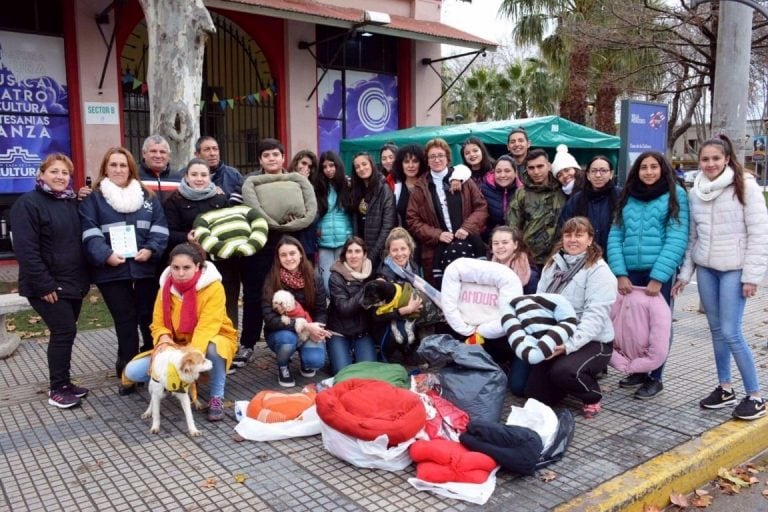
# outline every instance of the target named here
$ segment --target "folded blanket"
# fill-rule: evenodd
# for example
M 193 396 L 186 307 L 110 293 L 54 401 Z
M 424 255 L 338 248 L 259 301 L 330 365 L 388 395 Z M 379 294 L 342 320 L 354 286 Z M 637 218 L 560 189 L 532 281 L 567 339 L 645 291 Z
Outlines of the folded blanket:
M 315 403 L 316 391 L 314 385 L 306 386 L 300 393 L 285 393 L 267 390 L 257 393 L 249 403 L 245 414 L 250 418 L 267 423 L 272 423 L 283 422 L 295 419 Z
M 432 483 L 458 482 L 469 483 L 484 483 L 497 465 L 493 458 L 482 453 L 470 451 L 459 443 L 447 440 L 432 440 L 430 441 L 417 441 L 410 447 L 409 454 L 417 466 L 417 478 Z
M 479 420 L 470 423 L 466 432 L 460 436 L 460 442 L 470 450 L 480 452 L 490 456 L 503 468 L 509 471 L 525 475 L 533 475 L 543 449 L 541 437 L 532 430 L 524 427 L 505 425 Z

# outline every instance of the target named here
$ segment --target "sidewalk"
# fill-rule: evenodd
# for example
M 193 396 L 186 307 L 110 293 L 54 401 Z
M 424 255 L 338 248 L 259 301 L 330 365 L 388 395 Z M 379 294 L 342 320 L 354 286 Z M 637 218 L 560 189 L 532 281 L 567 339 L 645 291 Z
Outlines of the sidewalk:
M 116 345 L 113 330 L 86 331 L 78 335 L 73 356 L 72 375 L 92 391 L 80 408 L 61 411 L 47 405 L 46 339 L 27 340 L 11 358 L 0 362 L 0 511 L 142 510 L 231 511 L 253 510 L 450 511 L 642 510 L 643 502 L 661 504 L 669 494 L 666 484 L 673 481 L 675 490 L 685 492 L 713 477 L 720 465 L 738 464 L 768 447 L 768 418 L 749 423 L 730 421 L 731 410 L 703 411 L 697 404 L 717 383 L 705 316 L 696 312 L 698 299 L 692 284 L 675 306 L 675 340 L 665 372 L 665 391 L 651 402 L 632 399 L 632 391 L 618 388 L 619 373 L 612 369 L 601 383 L 606 394 L 600 416 L 587 421 L 580 416 L 575 402 L 567 402 L 577 418 L 576 434 L 565 459 L 549 468 L 556 477 L 547 483 L 536 477 L 517 477 L 501 472 L 493 498 L 483 508 L 417 491 L 407 483 L 413 469 L 397 473 L 355 468 L 324 452 L 320 436 L 271 443 L 235 442 L 232 438 L 235 421 L 230 407 L 226 420 L 213 424 L 196 412 L 195 419 L 204 436 L 193 440 L 187 435 L 181 410 L 175 400 L 164 400 L 161 434 L 150 435 L 148 422 L 139 419 L 147 404 L 146 388 L 125 398 L 116 395 L 117 380 L 112 374 Z M 274 356 L 259 342 L 256 361 L 227 379 L 227 400 L 249 399 L 261 389 L 277 389 Z M 768 364 L 768 294 L 764 285 L 747 305 L 745 332 L 752 344 L 764 386 Z M 298 385 L 311 381 L 300 376 L 295 362 Z M 236 484 L 234 474 L 245 474 L 245 482 Z M 7 274 L 6 266 L 0 266 L 0 280 Z M 739 399 L 744 395 L 739 382 L 736 386 Z M 208 398 L 203 384 L 200 396 Z M 523 403 L 510 397 L 508 403 Z

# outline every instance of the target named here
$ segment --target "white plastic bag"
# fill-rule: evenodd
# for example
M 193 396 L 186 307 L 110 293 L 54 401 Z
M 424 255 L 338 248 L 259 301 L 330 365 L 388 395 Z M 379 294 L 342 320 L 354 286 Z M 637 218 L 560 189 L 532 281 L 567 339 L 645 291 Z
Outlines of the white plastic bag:
M 359 467 L 385 470 L 390 471 L 399 471 L 404 469 L 412 463 L 409 453 L 409 446 L 419 438 L 427 438 L 421 432 L 415 437 L 392 447 L 388 447 L 388 436 L 383 434 L 372 441 L 361 440 L 339 432 L 320 420 L 320 427 L 324 448 L 330 453 L 340 459 Z
M 495 490 L 496 484 L 496 474 L 499 468 L 498 467 L 489 474 L 488 479 L 484 482 L 479 484 L 451 482 L 441 483 L 434 483 L 425 481 L 414 477 L 408 479 L 408 483 L 418 490 L 431 492 L 446 497 L 481 505 L 485 504 L 491 496 Z
M 244 439 L 263 442 L 310 436 L 320 434 L 320 419 L 316 411 L 316 406 L 312 405 L 297 418 L 289 421 L 273 423 L 262 422 L 249 417 L 245 413 L 250 401 L 236 401 L 235 406 L 235 415 L 239 421 L 234 430 Z
M 522 408 L 513 406 L 507 419 L 506 424 L 529 428 L 537 433 L 541 438 L 543 446 L 543 451 L 546 451 L 551 445 L 555 438 L 558 428 L 558 419 L 556 414 L 551 408 L 540 402 L 534 399 L 528 399 Z

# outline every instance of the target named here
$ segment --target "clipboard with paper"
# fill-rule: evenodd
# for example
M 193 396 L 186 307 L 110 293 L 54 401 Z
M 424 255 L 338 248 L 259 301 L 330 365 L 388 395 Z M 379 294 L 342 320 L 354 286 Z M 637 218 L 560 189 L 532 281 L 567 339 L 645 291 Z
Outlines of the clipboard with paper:
M 117 254 L 126 258 L 131 258 L 135 257 L 138 251 L 135 226 L 131 225 L 126 225 L 122 226 L 114 226 L 109 228 L 110 241 L 112 250 Z

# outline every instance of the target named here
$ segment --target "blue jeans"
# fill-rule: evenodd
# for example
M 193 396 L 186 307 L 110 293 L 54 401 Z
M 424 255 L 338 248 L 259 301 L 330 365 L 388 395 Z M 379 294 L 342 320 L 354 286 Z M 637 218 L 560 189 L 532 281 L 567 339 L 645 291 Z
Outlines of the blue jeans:
M 719 383 L 724 384 L 731 383 L 731 355 L 735 361 L 742 378 L 746 394 L 759 393 L 760 387 L 752 352 L 744 337 L 742 327 L 743 317 L 746 300 L 742 293 L 741 270 L 727 271 L 719 271 L 699 266 L 697 270 L 698 289 L 701 302 L 705 310 L 711 334 Z
M 320 369 L 325 363 L 326 353 L 325 344 L 308 341 L 300 345 L 297 334 L 293 331 L 287 330 L 280 330 L 267 333 L 265 340 L 268 346 L 276 355 L 278 367 L 288 366 L 291 358 L 294 352 L 299 351 L 301 366 L 306 369 Z
M 370 361 L 377 361 L 376 349 L 373 338 L 368 334 L 361 337 L 351 338 L 333 335 L 326 343 L 331 366 L 331 370 L 334 375 L 339 371 L 353 362 Z
M 322 276 L 323 282 L 325 288 L 326 294 L 329 294 L 329 281 L 331 268 L 335 262 L 339 259 L 342 247 L 335 248 L 335 249 L 320 247 L 318 249 L 319 258 L 318 261 L 318 268 Z
M 210 396 L 223 397 L 224 395 L 226 372 L 226 361 L 216 351 L 216 347 L 214 343 L 209 343 L 206 352 L 206 358 L 212 362 L 212 368 L 209 373 L 210 379 Z M 150 355 L 137 360 L 133 360 L 127 364 L 124 371 L 126 378 L 134 382 L 147 382 L 151 379 L 149 373 Z
M 650 276 L 651 270 L 638 270 L 634 271 L 628 270 L 628 274 L 627 276 L 631 283 L 636 286 L 647 286 L 651 280 Z M 673 283 L 674 277 L 661 285 L 660 293 L 672 310 L 674 306 L 671 295 L 671 290 Z M 649 373 L 649 375 L 653 380 L 662 381 L 662 377 L 664 365 L 663 363 L 661 366 Z M 673 334 L 671 329 L 670 334 L 669 341 L 670 349 L 672 344 Z

